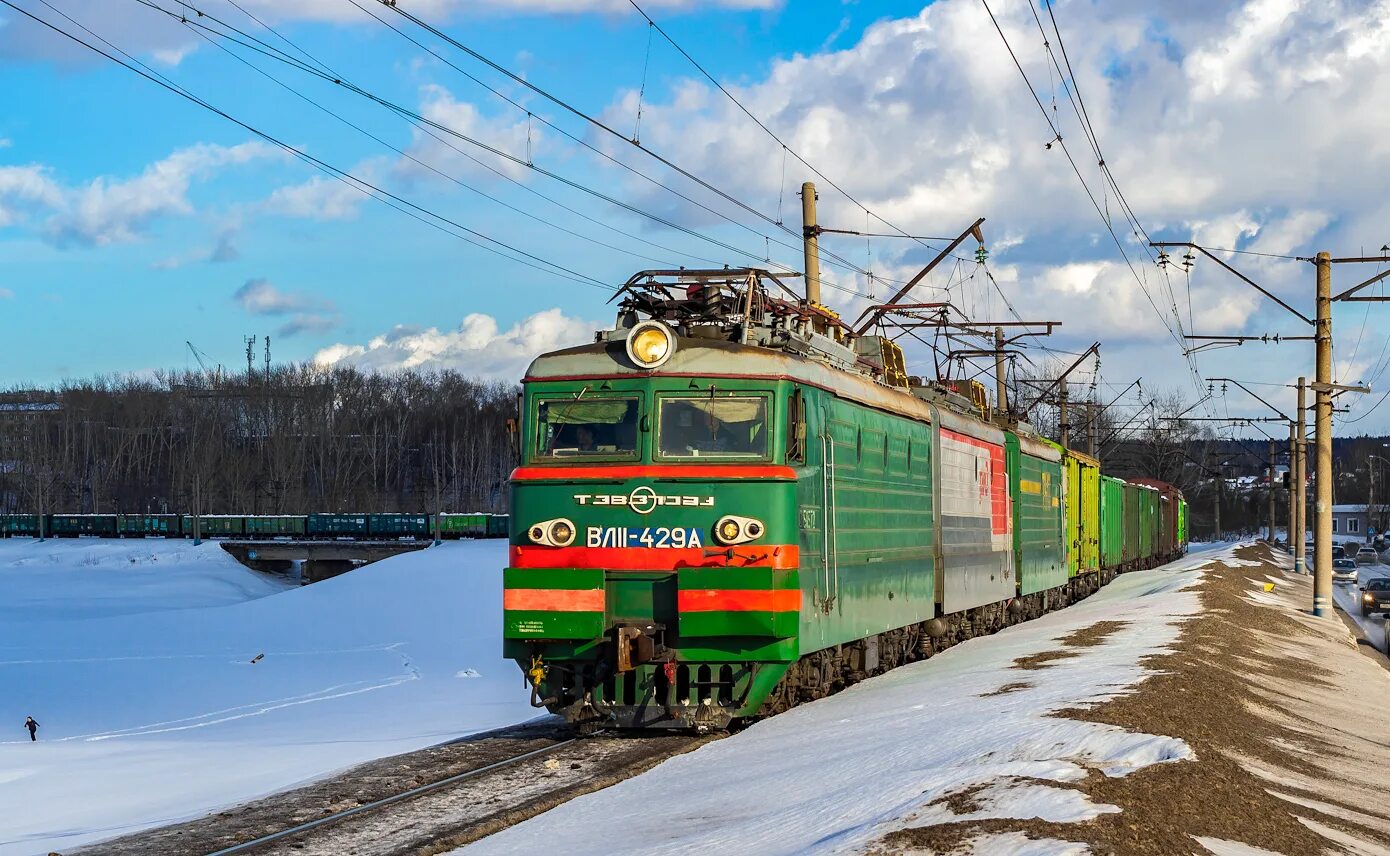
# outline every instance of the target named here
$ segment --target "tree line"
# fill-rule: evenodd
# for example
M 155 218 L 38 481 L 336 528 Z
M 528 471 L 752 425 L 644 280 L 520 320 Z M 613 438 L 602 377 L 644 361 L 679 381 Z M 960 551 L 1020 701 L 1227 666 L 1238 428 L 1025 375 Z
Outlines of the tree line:
M 472 379 L 452 371 L 369 373 L 352 368 L 299 364 L 232 376 L 219 371 L 157 372 L 148 376 L 118 376 L 68 382 L 56 389 L 12 389 L 0 395 L 0 513 L 173 513 L 298 514 L 320 511 L 506 511 L 508 476 L 515 462 L 507 422 L 516 415 L 516 386 Z

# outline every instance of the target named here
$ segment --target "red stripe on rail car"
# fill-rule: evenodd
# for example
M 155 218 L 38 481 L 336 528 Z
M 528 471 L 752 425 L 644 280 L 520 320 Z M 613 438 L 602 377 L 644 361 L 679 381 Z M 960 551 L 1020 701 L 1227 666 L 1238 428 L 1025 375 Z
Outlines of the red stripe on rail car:
M 509 566 L 517 568 L 600 568 L 618 570 L 675 570 L 688 567 L 770 567 L 776 569 L 793 569 L 799 567 L 799 547 L 795 545 L 736 546 L 729 548 L 658 548 L 636 547 L 552 547 L 537 545 L 511 545 Z
M 505 589 L 503 596 L 504 610 L 527 611 L 602 612 L 605 608 L 605 591 L 600 589 Z
M 1012 519 L 1004 450 L 1003 446 L 943 428 L 941 433 L 943 437 L 962 444 L 975 447 L 988 452 L 990 464 L 988 491 L 991 511 L 992 535 L 1006 535 L 1011 532 Z
M 801 593 L 799 589 L 780 589 L 776 590 L 679 590 L 678 595 L 678 611 L 683 612 L 744 611 L 773 612 L 798 611 L 801 605 Z
M 514 481 L 592 479 L 616 480 L 640 478 L 737 479 L 759 479 L 796 480 L 795 470 L 786 466 L 754 465 L 589 465 L 583 466 L 521 467 L 515 469 L 510 477 Z

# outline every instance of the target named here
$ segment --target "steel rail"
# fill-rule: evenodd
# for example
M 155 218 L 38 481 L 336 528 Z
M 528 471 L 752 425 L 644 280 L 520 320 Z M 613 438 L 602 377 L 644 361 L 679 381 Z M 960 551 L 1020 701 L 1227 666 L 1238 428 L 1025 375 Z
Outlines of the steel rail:
M 258 847 L 286 839 L 322 826 L 329 825 L 356 815 L 365 813 L 416 797 L 515 763 L 545 754 L 577 742 L 581 738 L 571 738 L 551 745 L 530 751 L 393 795 L 332 814 L 283 830 L 212 852 L 206 856 L 226 856 L 248 852 Z

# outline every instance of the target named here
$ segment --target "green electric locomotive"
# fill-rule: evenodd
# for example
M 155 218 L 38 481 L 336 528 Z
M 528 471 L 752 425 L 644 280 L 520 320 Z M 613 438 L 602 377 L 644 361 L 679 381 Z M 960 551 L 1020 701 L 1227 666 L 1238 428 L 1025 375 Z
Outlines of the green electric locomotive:
M 520 465 L 513 474 L 509 561 L 504 573 L 504 648 L 528 676 L 533 701 L 582 726 L 715 729 L 776 712 L 952 644 L 1063 605 L 1094 590 L 1119 567 L 1101 567 L 1098 466 L 990 413 L 983 396 L 906 376 L 900 350 L 885 337 L 857 336 L 825 307 L 775 294 L 788 288 L 766 270 L 640 272 L 623 287 L 615 329 L 598 333 L 595 343 L 540 356 L 524 377 Z M 1129 564 L 1138 568 L 1168 557 L 1153 553 Z M 1076 501 L 1090 491 L 1089 513 Z

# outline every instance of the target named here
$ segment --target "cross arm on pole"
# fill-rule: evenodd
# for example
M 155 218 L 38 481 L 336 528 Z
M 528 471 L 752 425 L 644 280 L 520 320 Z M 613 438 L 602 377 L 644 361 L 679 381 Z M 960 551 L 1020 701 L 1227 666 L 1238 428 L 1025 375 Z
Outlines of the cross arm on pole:
M 856 335 L 863 335 L 882 315 L 884 311 L 893 306 L 933 270 L 940 262 L 951 254 L 967 237 L 974 236 L 979 243 L 983 244 L 983 238 L 980 227 L 986 218 L 979 218 L 951 242 L 947 247 L 937 254 L 934 258 L 883 305 L 867 309 L 861 314 L 860 319 L 868 318 L 855 330 Z
M 1229 382 L 1234 384 L 1288 422 L 1293 422 L 1293 419 L 1285 414 L 1239 381 L 1231 378 L 1216 377 L 1208 378 L 1208 382 Z
M 1313 326 L 1315 322 L 1282 300 L 1236 269 L 1201 246 L 1191 242 L 1150 242 L 1150 246 L 1161 248 L 1168 247 L 1185 247 L 1200 252 L 1252 287 L 1257 290 L 1308 325 Z

